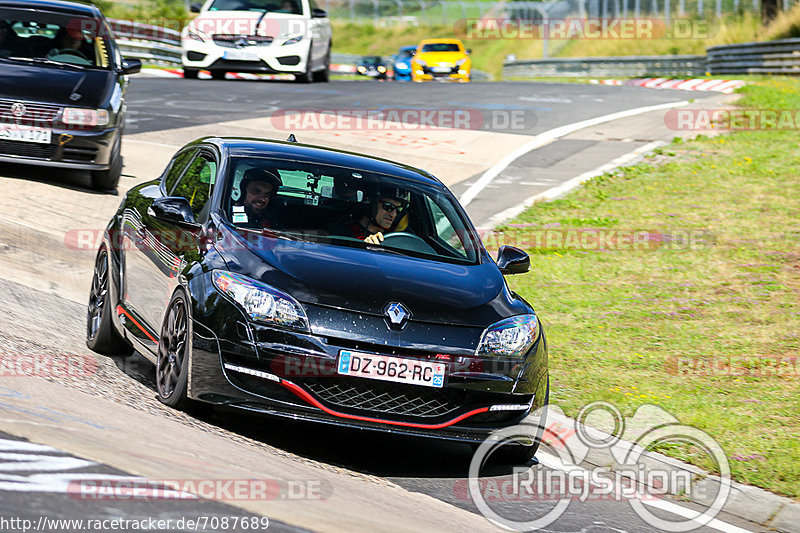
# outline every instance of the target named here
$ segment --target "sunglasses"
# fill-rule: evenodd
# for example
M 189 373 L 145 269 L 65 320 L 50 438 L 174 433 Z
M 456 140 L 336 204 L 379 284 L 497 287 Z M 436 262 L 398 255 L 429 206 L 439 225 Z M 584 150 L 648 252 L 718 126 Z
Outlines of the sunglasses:
M 402 208 L 401 204 L 400 206 L 394 204 L 390 202 L 383 202 L 382 201 L 381 206 L 383 210 L 389 213 L 391 213 L 397 210 L 399 212 Z

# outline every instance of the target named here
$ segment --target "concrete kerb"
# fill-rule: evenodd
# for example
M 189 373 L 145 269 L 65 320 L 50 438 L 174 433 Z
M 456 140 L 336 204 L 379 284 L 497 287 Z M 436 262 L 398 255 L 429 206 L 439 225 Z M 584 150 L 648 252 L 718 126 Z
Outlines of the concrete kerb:
M 800 533 L 800 504 L 787 497 L 777 495 L 760 488 L 730 481 L 730 495 L 722 507 L 721 514 L 725 514 L 785 533 Z M 658 453 L 644 451 L 639 462 L 648 468 L 657 468 L 663 471 L 684 473 L 693 480 L 692 485 L 694 494 L 717 494 L 721 483 L 720 477 L 711 474 L 698 467 Z M 616 457 L 643 450 L 635 443 L 619 439 L 612 447 L 595 449 L 578 465 L 587 469 L 599 467 L 610 472 L 624 473 L 624 467 L 618 463 Z M 584 431 L 598 441 L 605 441 L 615 438 L 612 434 L 597 428 L 585 425 L 573 419 L 552 412 L 548 417 L 548 425 L 558 424 Z M 683 499 L 702 506 L 710 504 L 713 496 L 706 498 L 686 498 L 685 495 L 673 494 L 679 499 Z M 663 487 L 648 486 L 641 481 L 622 475 L 642 488 L 646 494 L 650 488 L 654 492 L 663 491 Z M 557 458 L 541 450 L 538 455 L 546 463 L 550 463 Z

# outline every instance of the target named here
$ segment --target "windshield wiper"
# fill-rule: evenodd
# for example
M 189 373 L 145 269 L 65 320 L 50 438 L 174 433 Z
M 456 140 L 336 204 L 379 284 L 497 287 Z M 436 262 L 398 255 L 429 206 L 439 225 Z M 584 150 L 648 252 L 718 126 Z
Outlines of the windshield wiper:
M 259 36 L 259 31 L 258 31 L 260 24 L 265 16 L 269 13 L 270 10 L 268 8 L 263 10 L 263 11 L 259 17 L 254 27 L 253 35 Z
M 40 64 L 49 64 L 61 66 L 66 66 L 74 68 L 84 69 L 88 67 L 88 65 L 82 65 L 71 63 L 56 61 L 47 58 L 41 57 L 36 57 L 32 58 L 28 57 L 23 57 L 11 56 L 6 59 L 35 63 Z

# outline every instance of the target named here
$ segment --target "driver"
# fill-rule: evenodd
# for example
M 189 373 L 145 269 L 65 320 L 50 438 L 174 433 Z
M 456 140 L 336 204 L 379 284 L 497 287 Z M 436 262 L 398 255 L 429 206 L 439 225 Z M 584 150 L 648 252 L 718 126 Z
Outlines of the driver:
M 371 244 L 379 244 L 385 239 L 384 234 L 395 230 L 408 204 L 408 193 L 399 189 L 391 188 L 384 188 L 370 204 L 368 211 L 358 219 L 344 226 L 343 231 L 337 232 L 344 235 L 360 239 Z
M 64 27 L 60 27 L 54 39 L 55 47 L 50 50 L 47 55 L 52 56 L 60 54 L 65 50 L 73 50 L 79 53 L 82 57 L 84 55 L 80 50 L 81 46 L 83 43 L 83 39 L 79 37 L 74 37 L 72 32 Z
M 283 184 L 281 179 L 275 172 L 262 168 L 252 168 L 245 171 L 239 186 L 240 198 L 235 202 L 233 210 L 233 221 L 248 228 L 274 228 L 276 224 L 274 213 L 270 213 L 268 209 L 271 200 L 277 196 L 278 188 Z

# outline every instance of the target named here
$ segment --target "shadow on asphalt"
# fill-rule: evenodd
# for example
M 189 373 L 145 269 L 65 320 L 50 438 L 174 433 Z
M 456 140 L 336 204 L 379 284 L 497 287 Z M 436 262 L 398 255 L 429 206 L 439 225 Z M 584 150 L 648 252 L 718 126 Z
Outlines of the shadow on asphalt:
M 119 194 L 115 191 L 97 191 L 91 188 L 91 179 L 89 171 L 73 170 L 39 166 L 8 163 L 1 163 L 0 168 L 0 175 L 6 178 L 42 183 L 65 189 L 96 195 Z

